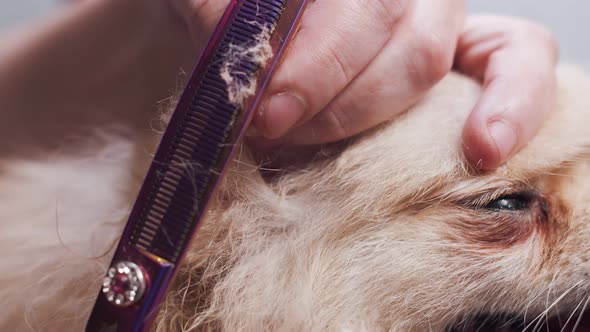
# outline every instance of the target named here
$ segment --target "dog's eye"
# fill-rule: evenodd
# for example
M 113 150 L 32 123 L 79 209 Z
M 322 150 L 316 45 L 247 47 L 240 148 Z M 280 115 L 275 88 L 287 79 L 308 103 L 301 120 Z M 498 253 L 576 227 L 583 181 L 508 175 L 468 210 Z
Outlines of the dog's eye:
M 529 208 L 533 199 L 533 195 L 522 193 L 517 194 L 513 194 L 502 196 L 492 201 L 483 207 L 486 209 L 497 211 L 517 211 L 524 210 Z

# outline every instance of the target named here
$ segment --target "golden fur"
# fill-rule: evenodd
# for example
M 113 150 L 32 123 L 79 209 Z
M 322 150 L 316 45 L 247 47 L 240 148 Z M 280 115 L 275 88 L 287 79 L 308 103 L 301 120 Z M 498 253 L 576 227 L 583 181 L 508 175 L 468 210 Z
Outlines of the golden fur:
M 543 314 L 570 313 L 590 296 L 590 205 L 590 164 L 587 159 L 590 148 L 590 80 L 577 69 L 563 67 L 559 69 L 559 104 L 536 138 L 510 162 L 495 172 L 479 174 L 465 165 L 461 151 L 461 128 L 480 91 L 479 85 L 457 74 L 448 75 L 424 100 L 396 120 L 360 136 L 340 152 L 315 161 L 301 169 L 285 171 L 269 180 L 264 178 L 246 147 L 238 154 L 165 304 L 154 328 L 158 331 L 204 330 L 251 331 L 441 331 L 450 324 L 481 313 L 508 313 L 528 316 L 529 322 Z M 0 273 L 0 331 L 80 331 L 91 308 L 112 251 L 112 244 L 120 233 L 149 161 L 154 139 L 105 131 L 89 139 L 85 148 L 33 159 L 7 160 L 0 165 L 0 249 L 3 255 Z M 507 211 L 487 208 L 496 198 L 523 193 L 530 196 L 527 208 Z

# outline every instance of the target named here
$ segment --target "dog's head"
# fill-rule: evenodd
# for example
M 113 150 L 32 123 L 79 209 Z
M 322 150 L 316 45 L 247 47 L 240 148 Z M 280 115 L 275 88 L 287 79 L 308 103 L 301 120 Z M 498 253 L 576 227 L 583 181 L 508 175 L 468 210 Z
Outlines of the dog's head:
M 528 315 L 527 322 L 531 322 L 541 313 L 571 312 L 580 304 L 578 315 L 590 293 L 590 132 L 587 126 L 590 121 L 590 82 L 572 69 L 561 69 L 559 100 L 555 111 L 534 140 L 510 162 L 494 172 L 478 173 L 466 166 L 461 153 L 461 128 L 479 93 L 479 87 L 463 78 L 449 77 L 420 104 L 401 118 L 365 137 L 345 151 L 330 167 L 319 172 L 325 185 L 316 186 L 315 193 L 331 202 L 333 217 L 325 217 L 334 223 L 328 234 L 334 235 L 334 263 L 340 271 L 334 282 L 357 278 L 367 286 L 359 286 L 371 301 L 371 307 L 386 311 L 395 308 L 394 315 L 436 326 L 444 322 L 486 314 Z M 352 286 L 343 282 L 342 287 Z
M 238 200 L 254 202 L 233 204 L 224 208 L 222 219 L 231 221 L 223 261 L 232 262 L 222 268 L 212 263 L 220 260 L 219 256 L 200 263 L 200 275 L 209 269 L 215 280 L 208 314 L 223 318 L 225 326 L 236 327 L 260 324 L 274 328 L 289 327 L 307 328 L 336 326 L 355 329 L 436 330 L 482 315 L 526 316 L 526 324 L 542 322 L 547 314 L 565 313 L 562 323 L 572 314 L 575 321 L 590 295 L 590 159 L 590 133 L 587 128 L 590 118 L 590 81 L 573 69 L 562 68 L 559 72 L 560 87 L 558 105 L 535 139 L 507 164 L 496 171 L 483 173 L 467 167 L 462 154 L 461 129 L 480 92 L 478 84 L 458 76 L 449 76 L 421 103 L 394 121 L 359 138 L 334 159 L 320 162 L 300 172 L 289 173 L 274 180 L 270 188 L 254 186 Z M 196 250 L 187 265 L 198 262 Z M 227 191 L 235 194 L 235 186 Z

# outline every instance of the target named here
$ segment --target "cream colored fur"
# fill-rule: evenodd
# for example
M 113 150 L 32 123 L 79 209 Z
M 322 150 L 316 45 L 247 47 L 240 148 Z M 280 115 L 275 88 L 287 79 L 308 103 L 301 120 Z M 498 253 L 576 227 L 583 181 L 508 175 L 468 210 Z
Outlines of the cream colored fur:
M 587 158 L 590 148 L 590 81 L 576 69 L 562 67 L 559 71 L 560 90 L 558 106 L 537 137 L 519 155 L 495 173 L 477 174 L 463 164 L 460 137 L 462 125 L 481 90 L 476 83 L 455 74 L 449 75 L 422 102 L 396 120 L 363 135 L 340 153 L 298 171 L 289 171 L 270 182 L 265 181 L 245 147 L 239 153 L 157 321 L 155 331 L 205 330 L 250 331 L 440 331 L 451 323 L 476 313 L 518 313 L 533 318 L 550 308 L 569 313 L 590 294 L 590 205 L 590 169 Z M 25 160 L 6 160 L 0 166 L 0 309 L 0 331 L 82 331 L 116 241 L 147 166 L 153 141 L 105 133 L 82 150 Z M 535 190 L 547 203 L 544 220 L 536 206 L 523 212 L 492 213 L 472 207 L 469 202 L 481 202 L 524 187 Z M 497 225 L 504 238 L 486 240 Z

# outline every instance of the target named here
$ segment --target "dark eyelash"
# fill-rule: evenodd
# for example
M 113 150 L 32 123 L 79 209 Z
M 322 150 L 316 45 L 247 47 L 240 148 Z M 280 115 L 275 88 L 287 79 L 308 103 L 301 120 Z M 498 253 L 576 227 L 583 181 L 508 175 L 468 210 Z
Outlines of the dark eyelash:
M 535 190 L 530 189 L 530 187 L 524 188 L 518 188 L 510 187 L 480 194 L 463 201 L 459 203 L 468 208 L 477 210 L 484 209 L 492 203 L 497 200 L 503 198 L 512 199 L 533 200 L 537 196 L 538 196 Z

